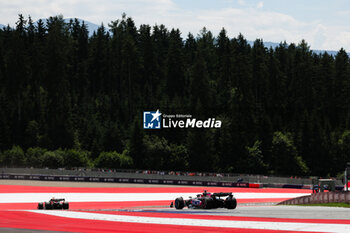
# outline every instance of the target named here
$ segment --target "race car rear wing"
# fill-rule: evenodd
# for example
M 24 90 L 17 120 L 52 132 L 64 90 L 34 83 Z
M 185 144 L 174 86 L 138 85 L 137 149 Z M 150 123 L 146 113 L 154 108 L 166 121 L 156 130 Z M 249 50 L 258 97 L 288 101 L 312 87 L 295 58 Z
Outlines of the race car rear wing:
M 232 195 L 232 192 L 226 192 L 228 193 L 221 192 L 219 193 L 213 193 L 212 196 L 221 197 L 225 196 L 229 196 Z

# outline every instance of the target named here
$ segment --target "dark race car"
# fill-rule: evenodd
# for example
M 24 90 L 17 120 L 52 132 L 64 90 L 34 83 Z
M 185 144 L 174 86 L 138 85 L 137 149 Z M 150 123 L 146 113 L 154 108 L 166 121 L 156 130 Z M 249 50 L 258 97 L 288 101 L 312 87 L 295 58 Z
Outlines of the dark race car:
M 38 203 L 38 209 L 69 209 L 69 203 L 64 200 L 66 199 L 62 198 L 51 198 L 50 201 L 42 203 Z
M 236 197 L 235 199 L 230 191 L 230 193 L 222 193 L 224 192 L 216 193 L 209 193 L 205 190 L 202 194 L 198 194 L 195 198 L 189 197 L 189 199 L 185 200 L 181 197 L 175 199 L 175 208 L 178 209 L 183 209 L 186 205 L 188 208 L 192 208 L 209 209 L 220 208 L 235 209 L 237 205 Z M 170 206 L 170 207 L 174 207 L 174 203 L 172 202 Z M 224 199 L 220 198 L 222 197 L 227 197 Z

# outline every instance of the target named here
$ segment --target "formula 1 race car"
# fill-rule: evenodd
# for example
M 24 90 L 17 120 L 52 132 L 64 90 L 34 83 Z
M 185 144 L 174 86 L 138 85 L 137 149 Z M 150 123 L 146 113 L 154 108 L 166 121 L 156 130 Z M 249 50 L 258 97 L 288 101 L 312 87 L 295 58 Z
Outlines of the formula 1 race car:
M 50 201 L 43 203 L 38 203 L 38 209 L 69 209 L 69 203 L 64 200 L 66 199 L 62 198 L 51 198 Z
M 232 194 L 233 193 L 222 193 L 224 192 L 216 193 L 208 193 L 205 189 L 202 194 L 198 194 L 195 198 L 189 197 L 189 199 L 185 200 L 181 197 L 175 199 L 175 208 L 178 209 L 182 209 L 186 206 L 189 208 L 194 208 L 209 209 L 220 208 L 235 209 L 237 205 L 236 197 L 235 199 Z M 172 202 L 170 206 L 170 207 L 174 207 L 174 203 Z M 227 198 L 223 199 L 220 198 L 225 196 L 229 196 Z

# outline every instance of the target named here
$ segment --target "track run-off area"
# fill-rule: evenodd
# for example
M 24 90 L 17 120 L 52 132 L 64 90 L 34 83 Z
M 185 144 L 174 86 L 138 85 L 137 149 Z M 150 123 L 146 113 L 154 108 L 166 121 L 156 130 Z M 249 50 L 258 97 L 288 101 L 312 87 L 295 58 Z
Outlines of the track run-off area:
M 286 206 L 278 206 L 274 204 L 287 199 L 310 194 L 311 190 L 263 188 L 258 189 L 249 188 L 196 187 L 149 185 L 106 184 L 102 187 L 100 183 L 40 182 L 24 182 L 0 180 L 0 232 L 11 232 L 11 228 L 17 232 L 23 232 L 36 230 L 62 232 L 148 232 L 152 233 L 175 232 L 179 233 L 206 232 L 240 232 L 244 233 L 265 232 L 350 232 L 350 210 L 345 208 Z M 235 210 L 221 209 L 208 210 L 196 209 L 188 209 L 178 210 L 169 207 L 171 201 L 180 196 L 187 198 L 203 191 L 204 190 L 211 192 L 232 192 L 237 199 L 238 205 Z M 37 210 L 37 203 L 48 201 L 51 197 L 64 198 L 69 202 L 69 210 Z

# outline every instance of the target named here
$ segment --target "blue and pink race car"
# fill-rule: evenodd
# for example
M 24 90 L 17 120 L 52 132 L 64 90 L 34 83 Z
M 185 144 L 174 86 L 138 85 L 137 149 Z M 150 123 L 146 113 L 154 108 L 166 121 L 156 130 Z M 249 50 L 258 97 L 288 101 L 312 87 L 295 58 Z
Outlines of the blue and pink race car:
M 210 193 L 205 190 L 202 194 L 197 194 L 195 198 L 189 197 L 189 199 L 184 201 L 183 197 L 179 197 L 174 200 L 176 201 L 171 203 L 170 207 L 174 207 L 177 209 L 183 209 L 186 205 L 188 208 L 192 208 L 209 209 L 220 208 L 235 209 L 237 205 L 237 203 L 236 199 L 231 192 L 229 193 L 222 193 L 224 192 L 216 193 Z M 224 199 L 220 198 L 222 197 L 227 197 Z

